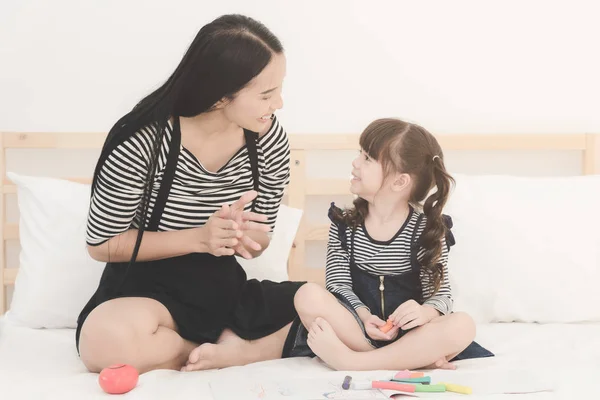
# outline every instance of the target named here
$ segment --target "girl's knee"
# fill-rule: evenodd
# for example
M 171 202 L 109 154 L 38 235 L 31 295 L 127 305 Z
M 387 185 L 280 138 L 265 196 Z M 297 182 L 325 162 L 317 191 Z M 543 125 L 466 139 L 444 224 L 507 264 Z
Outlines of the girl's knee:
M 465 330 L 469 332 L 474 336 L 475 336 L 476 330 L 476 325 L 474 320 L 469 314 L 462 312 L 457 312 L 455 314 L 459 324 L 464 327 Z
M 469 344 L 475 339 L 476 333 L 476 325 L 473 319 L 469 314 L 462 312 L 457 312 L 452 314 L 451 313 L 452 323 L 452 331 L 456 332 L 457 339 L 461 342 L 461 345 L 465 344 L 465 348 Z
M 330 295 L 322 286 L 314 283 L 306 283 L 299 288 L 294 297 L 294 304 L 297 311 L 301 316 L 307 313 L 314 312 L 316 308 L 323 305 L 324 303 Z

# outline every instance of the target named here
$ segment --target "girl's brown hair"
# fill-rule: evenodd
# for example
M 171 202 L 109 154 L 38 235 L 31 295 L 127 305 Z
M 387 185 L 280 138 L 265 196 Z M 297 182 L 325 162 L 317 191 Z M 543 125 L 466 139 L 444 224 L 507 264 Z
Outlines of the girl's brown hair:
M 421 268 L 434 286 L 433 294 L 438 291 L 443 279 L 443 268 L 439 260 L 442 253 L 442 241 L 446 234 L 446 226 L 443 219 L 442 212 L 454 181 L 445 169 L 443 152 L 438 142 L 432 134 L 420 126 L 391 118 L 374 120 L 362 133 L 359 142 L 362 149 L 372 158 L 381 164 L 386 178 L 394 173 L 405 173 L 411 175 L 413 186 L 409 201 L 414 208 L 421 208 L 427 219 L 425 229 L 421 237 L 421 246 L 425 251 L 421 260 Z M 355 228 L 363 223 L 368 213 L 368 202 L 358 197 L 354 202 L 354 207 L 342 213 L 333 213 L 335 219 Z M 429 194 L 434 187 L 436 192 Z

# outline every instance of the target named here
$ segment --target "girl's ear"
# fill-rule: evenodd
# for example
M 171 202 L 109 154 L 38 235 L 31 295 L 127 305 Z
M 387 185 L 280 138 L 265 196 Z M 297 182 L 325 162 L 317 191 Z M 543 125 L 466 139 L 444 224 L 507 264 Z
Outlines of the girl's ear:
M 392 190 L 395 192 L 400 192 L 406 190 L 409 186 L 411 182 L 411 178 L 409 174 L 403 173 L 402 174 L 398 174 L 396 175 L 392 184 Z

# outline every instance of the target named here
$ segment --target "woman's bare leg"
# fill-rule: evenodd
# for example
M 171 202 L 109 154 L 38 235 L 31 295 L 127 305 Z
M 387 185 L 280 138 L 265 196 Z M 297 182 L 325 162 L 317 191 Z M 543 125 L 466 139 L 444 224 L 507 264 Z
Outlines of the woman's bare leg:
M 141 373 L 156 369 L 172 369 L 179 370 L 185 363 L 191 350 L 195 348 L 198 344 L 185 340 L 177 333 L 175 324 L 166 307 L 159 302 L 148 298 L 130 297 L 110 300 L 101 304 L 92 311 L 83 324 L 80 335 L 79 348 L 82 361 L 90 372 L 99 372 L 104 368 L 114 364 L 123 363 L 132 365 Z
M 310 328 L 308 345 L 321 359 L 333 368 L 339 370 L 392 370 L 415 369 L 428 367 L 445 357 L 449 359 L 466 348 L 473 340 L 475 336 L 475 325 L 471 317 L 464 313 L 456 313 L 436 318 L 429 323 L 411 331 L 395 342 L 381 348 L 366 352 L 353 351 L 340 340 L 332 327 L 326 320 L 318 318 Z

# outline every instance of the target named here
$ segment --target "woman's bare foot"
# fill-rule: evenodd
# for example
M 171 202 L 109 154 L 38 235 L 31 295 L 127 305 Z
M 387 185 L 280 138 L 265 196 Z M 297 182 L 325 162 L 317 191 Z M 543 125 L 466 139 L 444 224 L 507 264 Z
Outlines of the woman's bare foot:
M 253 346 L 247 341 L 239 337 L 227 328 L 221 336 L 216 344 L 209 343 L 205 343 L 192 350 L 189 356 L 187 363 L 180 371 L 186 371 L 205 370 L 223 368 L 234 366 L 244 365 L 254 360 L 253 355 Z
M 346 370 L 351 369 L 352 360 L 356 353 L 345 345 L 338 337 L 329 323 L 322 318 L 317 318 L 310 327 L 307 342 L 312 351 L 327 364 L 331 367 L 337 370 Z

